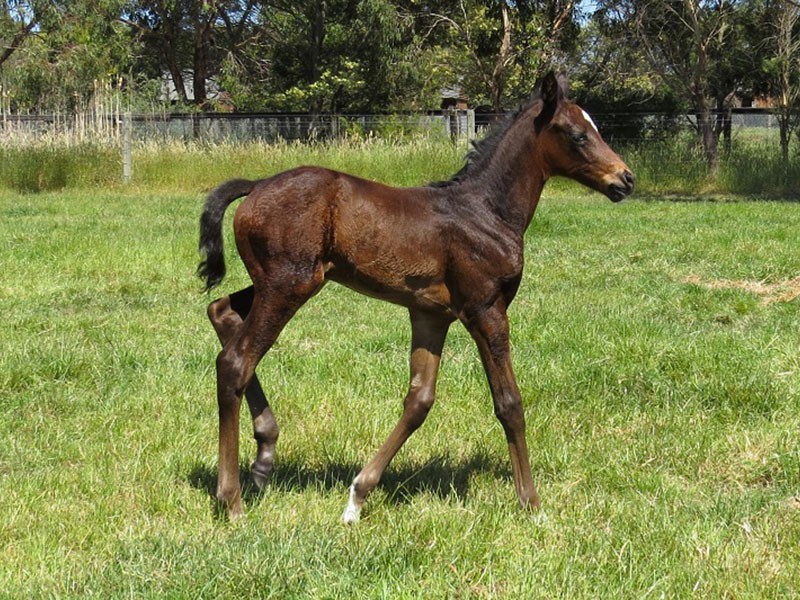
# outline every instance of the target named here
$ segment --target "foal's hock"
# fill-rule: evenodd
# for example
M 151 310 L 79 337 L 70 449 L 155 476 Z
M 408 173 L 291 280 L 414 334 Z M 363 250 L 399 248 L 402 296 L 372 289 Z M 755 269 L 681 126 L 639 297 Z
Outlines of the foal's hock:
M 253 420 L 257 451 L 251 474 L 260 488 L 271 473 L 279 428 L 255 373 L 256 366 L 297 310 L 330 280 L 366 294 L 408 307 L 412 331 L 409 388 L 400 420 L 382 446 L 353 481 L 343 521 L 357 522 L 363 505 L 397 451 L 425 419 L 433 403 L 442 348 L 450 325 L 458 319 L 476 342 L 493 397 L 495 413 L 503 427 L 508 444 L 516 493 L 523 507 L 538 507 L 539 501 L 530 470 L 522 404 L 510 360 L 507 309 L 518 289 L 523 267 L 523 235 L 532 218 L 545 182 L 553 175 L 566 175 L 618 202 L 633 191 L 634 177 L 624 162 L 604 142 L 589 115 L 566 97 L 566 82 L 550 72 L 538 85 L 530 103 L 473 148 L 464 167 L 449 180 L 415 188 L 396 188 L 319 167 L 300 167 L 260 181 L 231 180 L 210 192 L 201 218 L 200 251 L 206 255 L 198 270 L 208 289 L 220 283 L 225 273 L 221 223 L 228 204 L 247 195 L 235 213 L 234 230 L 238 250 L 252 280 L 252 286 L 210 303 L 209 317 L 224 347 L 217 359 L 217 388 L 219 411 L 219 469 L 217 497 L 232 517 L 242 514 L 238 443 L 240 401 L 245 395 Z

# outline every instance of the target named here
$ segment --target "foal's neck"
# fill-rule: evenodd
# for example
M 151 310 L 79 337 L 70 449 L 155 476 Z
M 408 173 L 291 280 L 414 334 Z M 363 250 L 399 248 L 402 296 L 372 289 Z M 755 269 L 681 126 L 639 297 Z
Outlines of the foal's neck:
M 481 189 L 480 193 L 485 197 L 494 213 L 520 234 L 524 233 L 531 221 L 547 178 L 547 170 L 541 160 L 541 154 L 538 150 L 533 116 L 529 109 L 518 115 L 498 143 L 490 158 L 482 164 L 480 169 L 470 174 L 467 180 Z

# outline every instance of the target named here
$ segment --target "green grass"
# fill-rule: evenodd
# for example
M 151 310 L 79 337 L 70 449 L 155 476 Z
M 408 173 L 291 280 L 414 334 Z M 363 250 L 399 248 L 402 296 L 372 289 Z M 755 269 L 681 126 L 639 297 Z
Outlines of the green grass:
M 796 143 L 792 148 L 789 163 L 784 165 L 781 159 L 778 141 L 770 132 L 754 130 L 736 136 L 730 153 L 726 153 L 721 141 L 717 167 L 712 169 L 707 168 L 702 149 L 694 135 L 685 134 L 669 139 L 657 141 L 641 141 L 628 147 L 622 147 L 618 149 L 636 175 L 638 190 L 647 194 L 712 197 L 716 195 L 749 195 L 755 198 L 798 199 L 798 191 L 795 183 L 800 177 L 800 165 Z
M 439 139 L 418 139 L 406 142 L 368 138 L 316 144 L 284 143 L 269 145 L 261 143 L 204 145 L 175 142 L 158 144 L 154 142 L 137 145 L 132 155 L 133 173 L 131 188 L 145 190 L 197 192 L 204 191 L 233 176 L 257 178 L 304 164 L 310 164 L 358 172 L 362 176 L 382 181 L 391 181 L 398 185 L 416 185 L 449 176 L 461 167 L 466 149 L 466 144 L 455 145 Z M 45 142 L 38 145 L 20 147 L 0 145 L 0 188 L 27 193 L 102 186 L 122 189 L 122 159 L 120 150 L 111 146 L 92 144 L 68 146 Z
M 349 138 L 341 141 L 311 144 L 291 143 L 268 144 L 258 143 L 231 143 L 213 144 L 174 142 L 143 142 L 135 145 L 132 157 L 133 177 L 128 189 L 170 192 L 202 192 L 233 176 L 257 178 L 303 164 L 311 164 L 355 172 L 369 178 L 401 185 L 414 185 L 447 177 L 462 166 L 467 144 L 452 145 L 449 140 L 435 137 L 392 138 Z M 717 169 L 708 170 L 695 136 L 684 133 L 665 140 L 641 140 L 631 146 L 616 147 L 637 176 L 637 189 L 640 194 L 706 198 L 734 194 L 759 198 L 796 200 L 798 196 L 796 181 L 800 180 L 800 157 L 796 144 L 792 147 L 789 165 L 783 165 L 774 132 L 752 129 L 737 134 L 730 155 L 721 150 Z M 95 187 L 123 189 L 121 150 L 110 144 L 90 143 L 66 145 L 50 140 L 24 145 L 0 142 L 0 189 L 29 193 Z
M 61 597 L 490 598 L 793 597 L 800 583 L 800 300 L 768 303 L 742 289 L 712 289 L 703 282 L 748 280 L 778 283 L 800 275 L 800 204 L 776 202 L 610 202 L 560 182 L 548 189 L 527 238 L 526 275 L 510 313 L 515 367 L 525 402 L 532 466 L 547 518 L 526 514 L 517 507 L 502 430 L 494 417 L 477 353 L 464 329 L 455 324 L 446 345 L 436 405 L 427 421 L 395 459 L 355 528 L 338 523 L 351 479 L 382 442 L 398 418 L 407 378 L 408 326 L 405 311 L 330 285 L 300 311 L 258 369 L 282 429 L 273 481 L 263 495 L 245 484 L 245 519 L 233 525 L 217 517 L 211 495 L 216 477 L 215 340 L 194 273 L 201 189 L 214 183 L 189 181 L 182 192 L 115 190 L 28 194 L 0 192 L 0 293 L 5 312 L 0 359 L 0 597 Z M 300 161 L 337 160 L 338 167 L 401 184 L 444 176 L 446 167 L 380 164 L 386 156 L 353 153 Z M 234 253 L 227 219 L 229 272 L 224 291 L 246 286 L 246 276 Z M 178 187 L 182 163 L 193 174 L 191 157 L 177 157 L 151 189 Z M 248 425 L 242 418 L 243 471 L 255 455 Z M 220 159 L 216 179 L 244 173 Z

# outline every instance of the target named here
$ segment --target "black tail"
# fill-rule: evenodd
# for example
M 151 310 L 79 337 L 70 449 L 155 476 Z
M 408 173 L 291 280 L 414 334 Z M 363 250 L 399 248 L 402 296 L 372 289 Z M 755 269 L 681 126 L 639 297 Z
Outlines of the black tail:
M 229 205 L 235 200 L 250 193 L 257 182 L 240 179 L 236 179 L 225 182 L 210 192 L 207 198 L 200 220 L 200 227 L 199 250 L 206 258 L 198 266 L 197 273 L 200 278 L 205 279 L 206 292 L 218 285 L 225 276 L 225 266 L 223 248 L 222 224 L 225 211 Z

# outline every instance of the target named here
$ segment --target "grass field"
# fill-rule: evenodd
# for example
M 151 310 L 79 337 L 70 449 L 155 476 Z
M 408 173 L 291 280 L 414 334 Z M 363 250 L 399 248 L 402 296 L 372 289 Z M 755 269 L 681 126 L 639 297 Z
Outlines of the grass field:
M 0 597 L 536 598 L 796 598 L 800 576 L 800 204 L 787 202 L 660 202 L 638 199 L 617 205 L 561 183 L 547 191 L 527 237 L 527 270 L 511 315 L 515 367 L 525 402 L 533 473 L 543 500 L 543 516 L 518 510 L 503 433 L 494 416 L 477 353 L 463 328 L 454 325 L 445 350 L 436 405 L 426 423 L 397 456 L 355 528 L 339 523 L 350 481 L 398 419 L 406 384 L 409 331 L 405 311 L 330 285 L 293 319 L 259 369 L 282 429 L 272 483 L 262 495 L 245 486 L 245 519 L 233 524 L 218 518 L 211 495 L 216 478 L 215 336 L 204 315 L 207 300 L 194 274 L 201 193 L 110 189 L 24 195 L 0 191 L 0 296 L 5 311 L 0 366 Z M 241 288 L 247 280 L 228 243 L 230 273 L 223 291 Z M 243 477 L 254 452 L 247 421 L 242 419 Z

